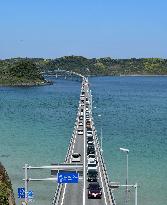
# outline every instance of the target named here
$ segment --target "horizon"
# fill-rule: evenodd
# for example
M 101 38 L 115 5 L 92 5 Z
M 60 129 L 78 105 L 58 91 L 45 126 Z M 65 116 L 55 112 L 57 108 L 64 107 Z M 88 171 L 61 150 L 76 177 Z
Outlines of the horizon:
M 141 57 L 137 58 L 133 57 L 127 58 L 113 58 L 109 56 L 103 57 L 90 57 L 80 56 L 74 55 L 70 55 L 68 56 L 62 56 L 54 58 L 50 58 L 38 57 L 14 57 L 2 59 L 0 57 L 0 61 L 10 60 L 15 59 L 38 59 L 49 60 L 53 60 L 62 58 L 67 57 L 80 57 L 88 59 L 88 60 L 91 59 L 95 58 L 95 59 L 110 58 L 112 60 L 129 60 L 134 59 L 138 60 L 143 59 L 156 59 L 167 60 L 167 58 L 163 58 L 151 57 L 143 57 L 139 58 Z
M 35 58 L 54 59 L 66 56 L 83 56 L 87 58 L 103 58 L 108 56 L 113 59 L 148 58 L 158 58 L 167 59 L 167 30 L 166 23 L 167 15 L 166 11 L 167 7 L 167 2 L 163 0 L 158 1 L 154 0 L 140 1 L 127 0 L 125 3 L 120 0 L 113 2 L 109 0 L 99 1 L 101 0 L 94 0 L 90 1 L 86 0 L 78 2 L 77 0 L 63 0 L 59 1 L 49 0 L 45 2 L 31 0 L 27 1 L 15 0 L 13 3 L 8 0 L 1 3 L 1 16 L 0 21 L 1 25 L 0 52 L 0 59 L 20 58 Z

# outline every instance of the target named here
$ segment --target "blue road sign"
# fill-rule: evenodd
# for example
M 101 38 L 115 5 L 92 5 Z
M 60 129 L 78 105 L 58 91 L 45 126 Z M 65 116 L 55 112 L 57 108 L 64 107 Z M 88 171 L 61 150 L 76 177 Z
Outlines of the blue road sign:
M 34 198 L 34 194 L 33 191 L 28 191 L 28 199 L 33 199 Z
M 25 198 L 25 188 L 18 188 L 18 198 Z
M 59 172 L 58 175 L 58 183 L 78 183 L 79 173 L 73 172 Z

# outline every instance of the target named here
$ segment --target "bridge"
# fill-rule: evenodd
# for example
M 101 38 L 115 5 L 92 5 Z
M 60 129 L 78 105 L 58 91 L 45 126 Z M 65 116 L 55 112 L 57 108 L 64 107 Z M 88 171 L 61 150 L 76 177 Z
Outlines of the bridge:
M 58 70 L 48 70 L 40 73 L 45 77 L 51 76 L 55 76 L 57 78 L 62 78 L 62 77 L 66 79 L 75 80 L 83 81 L 81 80 L 85 77 L 84 76 L 76 72 L 72 71 L 65 70 L 61 69 L 56 69 Z
M 27 205 L 29 201 L 28 194 L 28 183 L 31 181 L 55 181 L 59 182 L 55 191 L 53 198 L 52 205 L 117 205 L 112 191 L 114 188 L 125 187 L 127 196 L 126 197 L 126 202 L 127 204 L 128 197 L 129 187 L 135 188 L 135 205 L 137 205 L 137 183 L 133 185 L 128 185 L 128 168 L 127 171 L 127 176 L 126 185 L 120 185 L 119 182 L 111 182 L 108 177 L 106 165 L 105 165 L 101 147 L 99 141 L 92 114 L 92 97 L 91 92 L 89 89 L 89 83 L 87 78 L 77 73 L 73 72 L 73 74 L 79 76 L 82 80 L 80 97 L 76 120 L 74 128 L 65 159 L 63 163 L 57 164 L 52 164 L 48 166 L 32 167 L 25 163 L 25 178 L 23 179 L 25 182 L 25 204 Z M 28 177 L 28 170 L 32 169 L 51 169 L 51 177 L 47 178 L 39 179 L 33 179 Z M 74 174 L 73 177 L 77 176 L 77 183 L 69 183 L 63 182 L 58 181 L 59 177 L 62 173 L 69 174 Z M 119 148 L 127 153 L 127 161 L 129 149 Z M 66 70 L 61 72 L 67 72 Z M 94 186 L 94 189 L 90 188 Z M 127 163 L 128 166 L 128 160 Z
M 55 205 L 81 205 L 79 204 L 88 205 L 116 205 L 116 203 L 111 189 L 106 167 L 104 161 L 99 141 L 95 127 L 93 118 L 92 113 L 92 97 L 89 88 L 89 83 L 87 78 L 83 77 L 82 85 L 77 116 L 74 129 L 72 136 L 65 159 L 64 164 L 75 164 L 73 161 L 73 154 L 78 153 L 81 155 L 80 162 L 83 166 L 83 178 L 79 179 L 79 182 L 75 184 L 58 184 L 52 204 Z M 89 155 L 88 148 L 89 144 L 88 137 L 88 133 L 92 133 L 93 144 L 95 157 L 97 161 L 96 169 L 97 171 L 97 181 L 101 187 L 101 191 L 102 195 L 100 199 L 89 199 L 88 194 L 89 190 L 86 188 L 93 182 L 88 182 L 88 169 L 89 165 L 88 160 L 88 153 Z

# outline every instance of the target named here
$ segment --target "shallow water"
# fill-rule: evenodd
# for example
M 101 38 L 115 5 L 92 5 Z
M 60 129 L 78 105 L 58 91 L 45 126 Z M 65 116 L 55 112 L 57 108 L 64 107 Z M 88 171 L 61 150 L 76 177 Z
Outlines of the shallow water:
M 167 167 L 166 163 L 167 149 L 167 77 L 95 77 L 89 79 L 93 97 L 94 107 L 93 111 L 96 127 L 100 136 L 101 125 L 103 129 L 103 143 L 104 157 L 108 170 L 111 181 L 118 181 L 122 184 L 125 184 L 126 172 L 126 155 L 118 150 L 121 146 L 130 149 L 129 156 L 129 183 L 133 184 L 137 181 L 139 185 L 138 192 L 138 204 L 143 205 L 164 205 L 167 199 L 166 188 Z M 18 88 L 0 87 L 0 94 L 0 160 L 5 166 L 12 180 L 14 192 L 17 199 L 17 188 L 23 186 L 23 182 L 24 172 L 22 168 L 26 162 L 31 165 L 49 165 L 54 162 L 63 162 L 74 125 L 77 110 L 80 91 L 80 82 L 64 80 L 56 80 L 54 85 L 47 86 L 24 88 Z M 56 182 L 30 182 L 29 189 L 34 191 L 35 197 L 33 204 L 38 205 L 42 205 L 51 204 L 52 199 L 56 188 Z M 121 188 L 115 192 L 116 201 L 118 205 L 124 204 L 125 189 Z M 50 177 L 49 171 L 32 171 L 30 177 Z M 132 188 L 129 194 L 129 204 L 134 204 L 134 190 Z M 16 204 L 20 204 L 19 199 Z M 97 116 L 101 113 L 101 117 Z

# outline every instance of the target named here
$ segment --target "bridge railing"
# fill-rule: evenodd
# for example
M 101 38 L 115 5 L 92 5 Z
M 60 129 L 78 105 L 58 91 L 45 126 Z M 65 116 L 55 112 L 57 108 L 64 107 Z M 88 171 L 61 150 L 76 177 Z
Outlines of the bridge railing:
M 75 124 L 74 129 L 71 139 L 70 140 L 70 141 L 67 152 L 64 162 L 65 163 L 67 163 L 71 154 L 72 147 L 74 140 L 74 138 L 76 134 L 76 128 L 77 128 Z M 60 197 L 62 192 L 63 186 L 63 184 L 58 184 L 57 187 L 52 203 L 54 205 L 58 205 L 59 201 L 60 201 Z M 78 119 L 78 114 L 76 120 L 77 121 Z
M 116 205 L 116 202 L 112 191 L 109 186 L 110 182 L 108 175 L 106 166 L 104 160 L 101 150 L 100 144 L 99 141 L 96 130 L 97 129 L 94 129 L 95 139 L 97 145 L 98 151 L 100 155 L 100 159 L 102 166 L 102 168 L 104 179 L 105 184 L 108 196 L 108 199 L 111 205 Z M 93 118 L 92 116 L 92 124 L 94 128 L 95 128 Z

